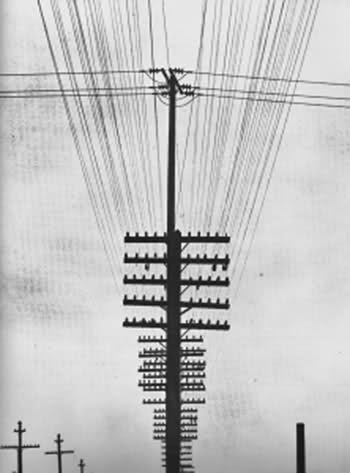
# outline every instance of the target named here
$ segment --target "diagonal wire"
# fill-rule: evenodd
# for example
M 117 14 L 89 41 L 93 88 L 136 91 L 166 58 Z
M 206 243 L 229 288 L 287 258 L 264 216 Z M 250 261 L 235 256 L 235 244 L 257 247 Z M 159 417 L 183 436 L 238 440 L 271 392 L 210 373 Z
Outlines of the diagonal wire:
M 283 123 L 282 129 L 272 161 L 272 164 L 269 171 L 267 181 L 263 193 L 262 199 L 259 206 L 256 220 L 254 224 L 252 234 L 248 246 L 248 250 L 245 257 L 239 276 L 238 282 L 235 293 L 236 298 L 241 284 L 242 279 L 252 245 L 261 216 L 262 211 L 266 198 L 276 161 L 281 145 L 291 108 L 291 104 L 290 103 Z M 314 9 L 309 30 L 302 54 L 302 58 L 299 65 L 297 73 L 297 77 L 299 79 L 305 59 L 315 22 L 320 2 L 312 0 L 311 6 L 311 10 Z M 297 83 L 293 81 L 295 90 Z

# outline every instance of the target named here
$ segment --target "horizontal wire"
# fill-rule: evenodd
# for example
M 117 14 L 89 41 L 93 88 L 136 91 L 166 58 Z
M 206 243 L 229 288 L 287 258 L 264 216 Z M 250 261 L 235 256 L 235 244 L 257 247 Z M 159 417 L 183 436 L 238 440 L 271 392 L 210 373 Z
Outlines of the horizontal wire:
M 35 77 L 56 76 L 54 77 L 61 76 L 76 76 L 95 75 L 118 74 L 137 74 L 141 73 L 142 74 L 148 72 L 144 69 L 136 70 L 119 70 L 113 69 L 111 70 L 103 70 L 81 71 L 62 71 L 54 72 L 50 71 L 46 72 L 42 71 L 36 72 L 20 72 L 16 73 L 6 72 L 0 72 L 0 77 Z
M 112 87 L 85 87 L 63 88 L 62 90 L 58 88 L 46 88 L 24 89 L 0 89 L 0 94 L 16 94 L 43 93 L 54 93 L 56 92 L 61 94 L 62 92 L 77 93 L 85 92 L 106 91 L 124 91 L 147 90 L 155 90 L 154 86 L 142 86 L 120 87 Z
M 340 96 L 315 95 L 307 94 L 282 94 L 274 92 L 248 90 L 236 88 L 232 89 L 201 87 L 197 87 L 196 89 L 207 91 L 230 93 L 239 93 L 251 95 L 266 95 L 271 96 L 296 97 L 312 99 L 318 99 L 343 101 L 350 100 L 350 97 Z M 125 91 L 148 90 L 154 90 L 158 88 L 152 86 L 133 86 L 129 87 L 98 87 L 88 88 L 86 87 L 70 88 L 63 89 L 63 92 L 70 93 L 82 93 L 88 92 L 92 94 L 96 94 L 101 91 Z M 34 94 L 41 94 L 56 93 L 62 96 L 62 91 L 57 88 L 42 88 L 40 89 L 22 89 L 0 90 L 0 95 L 8 94 L 12 96 L 16 94 L 21 94 L 25 95 Z M 187 100 L 184 96 L 179 98 L 183 100 Z
M 253 94 L 273 96 L 292 97 L 308 98 L 312 99 L 339 100 L 350 100 L 350 95 L 349 97 L 341 96 L 319 95 L 308 94 L 290 93 L 286 93 L 272 92 L 260 90 L 254 90 L 235 88 L 231 89 L 219 88 L 201 87 L 198 89 L 208 91 L 230 93 L 245 93 L 249 95 Z
M 224 99 L 243 100 L 261 102 L 278 103 L 290 105 L 299 105 L 315 107 L 333 108 L 346 109 L 350 109 L 350 105 L 324 103 L 316 102 L 291 101 L 270 99 L 266 98 L 252 97 L 240 97 L 233 95 L 206 94 L 198 93 L 197 96 L 200 97 L 215 97 L 220 99 Z
M 291 79 L 291 80 L 283 78 L 237 74 L 215 73 L 201 71 L 187 70 L 185 75 L 189 74 L 206 75 L 210 75 L 218 77 L 226 77 L 230 78 L 258 80 L 275 81 L 287 82 L 304 84 L 315 85 L 324 85 L 344 87 L 350 87 L 350 82 L 340 82 L 321 80 Z M 6 72 L 0 72 L 0 77 L 29 77 L 62 76 L 75 76 L 114 74 L 147 74 L 149 70 L 142 69 L 138 70 L 115 70 L 71 71 L 59 71 L 58 73 L 50 71 L 48 72 L 20 72 L 16 73 Z
M 290 79 L 274 77 L 262 76 L 257 75 L 257 76 L 252 75 L 238 74 L 215 73 L 199 71 L 195 71 L 187 70 L 186 73 L 188 74 L 207 75 L 209 76 L 224 77 L 240 79 L 263 80 L 270 81 L 276 81 L 293 83 L 297 83 L 311 85 L 326 85 L 340 87 L 350 87 L 350 82 L 340 82 L 321 80 L 296 79 Z
M 7 95 L 0 95 L 0 99 L 33 99 L 40 98 L 40 99 L 68 97 L 105 97 L 109 98 L 114 97 L 123 97 L 128 96 L 132 97 L 139 96 L 149 96 L 158 95 L 155 93 L 148 92 L 142 93 L 143 92 L 137 93 L 139 92 L 131 93 L 112 93 L 114 92 L 106 93 L 102 93 L 96 92 L 98 93 L 62 93 L 48 94 L 14 95 L 15 94 Z

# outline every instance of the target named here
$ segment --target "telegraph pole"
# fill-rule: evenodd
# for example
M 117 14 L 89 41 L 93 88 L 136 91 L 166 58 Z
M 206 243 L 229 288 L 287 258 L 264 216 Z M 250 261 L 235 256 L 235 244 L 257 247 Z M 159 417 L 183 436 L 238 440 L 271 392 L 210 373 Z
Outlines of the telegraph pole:
M 305 427 L 304 423 L 297 423 L 296 428 L 296 452 L 297 452 L 296 456 L 297 456 L 296 460 L 297 466 L 297 473 L 306 473 L 306 469 L 305 446 Z
M 57 449 L 58 450 L 45 452 L 46 455 L 57 455 L 58 467 L 58 473 L 62 473 L 62 456 L 65 454 L 73 454 L 75 450 L 62 450 L 61 445 L 64 441 L 61 437 L 62 436 L 58 433 L 56 438 L 54 441 L 57 445 Z
M 184 235 L 176 228 L 175 202 L 176 186 L 176 95 L 195 95 L 190 86 L 180 84 L 176 74 L 184 72 L 178 69 L 151 69 L 151 73 L 161 73 L 165 80 L 165 85 L 160 87 L 162 97 L 167 96 L 169 101 L 168 160 L 167 187 L 167 232 L 162 235 L 153 234 L 135 235 L 126 234 L 125 243 L 160 243 L 165 245 L 167 251 L 162 256 L 145 254 L 141 257 L 137 252 L 133 257 L 125 253 L 124 264 L 142 264 L 148 269 L 150 265 L 166 265 L 166 277 L 124 276 L 124 283 L 164 287 L 166 298 L 124 297 L 123 304 L 129 306 L 147 306 L 162 308 L 166 313 L 166 320 L 153 318 L 125 319 L 123 326 L 139 328 L 162 329 L 166 336 L 155 336 L 139 337 L 138 341 L 143 344 L 157 344 L 153 348 L 145 349 L 139 353 L 139 357 L 145 359 L 139 371 L 143 375 L 139 385 L 147 392 L 151 391 L 164 392 L 166 397 L 160 398 L 143 399 L 143 403 L 156 405 L 154 412 L 154 438 L 162 443 L 162 464 L 168 473 L 193 472 L 191 442 L 197 438 L 197 408 L 191 406 L 206 403 L 204 398 L 189 398 L 181 395 L 185 392 L 205 391 L 205 362 L 197 359 L 204 356 L 205 350 L 196 345 L 188 347 L 188 343 L 203 343 L 203 336 L 186 336 L 188 330 L 229 330 L 227 321 L 214 323 L 210 320 L 194 319 L 185 320 L 184 315 L 192 309 L 229 309 L 229 301 L 193 299 L 182 300 L 181 295 L 189 288 L 197 288 L 229 285 L 228 278 L 201 278 L 183 277 L 182 272 L 190 265 L 209 265 L 215 270 L 219 267 L 226 271 L 229 261 L 228 255 L 221 257 L 183 255 L 183 251 L 189 244 L 218 243 L 229 243 L 229 236 L 192 234 Z
M 18 444 L 16 445 L 2 445 L 1 444 L 0 449 L 12 449 L 17 451 L 17 473 L 23 473 L 23 450 L 26 449 L 40 448 L 40 444 L 36 444 L 24 445 L 23 442 L 23 433 L 27 432 L 26 431 L 22 426 L 23 425 L 21 421 L 18 421 L 18 425 L 17 429 L 14 429 L 14 432 L 18 434 Z
M 169 89 L 169 115 L 168 182 L 167 211 L 167 229 L 168 241 L 167 248 L 168 252 L 167 271 L 167 333 L 166 356 L 166 439 L 166 451 L 167 473 L 178 473 L 180 462 L 180 347 L 180 271 L 181 243 L 180 232 L 175 230 L 175 176 L 176 124 L 176 96 L 177 80 L 174 73 L 170 70 L 170 79 L 163 70 Z
M 80 461 L 78 465 L 80 470 L 80 473 L 84 473 L 84 470 L 86 465 L 83 460 L 84 459 L 80 459 Z

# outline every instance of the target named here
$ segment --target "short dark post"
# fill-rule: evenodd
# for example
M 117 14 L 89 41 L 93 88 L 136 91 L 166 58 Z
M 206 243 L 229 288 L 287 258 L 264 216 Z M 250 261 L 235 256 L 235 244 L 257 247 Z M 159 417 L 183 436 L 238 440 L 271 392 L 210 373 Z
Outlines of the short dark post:
M 80 473 L 84 473 L 84 469 L 86 465 L 83 460 L 84 459 L 80 459 L 80 461 L 78 465 L 80 469 Z
M 305 449 L 305 427 L 304 423 L 297 423 L 296 430 L 296 437 L 297 459 L 297 473 L 306 473 Z

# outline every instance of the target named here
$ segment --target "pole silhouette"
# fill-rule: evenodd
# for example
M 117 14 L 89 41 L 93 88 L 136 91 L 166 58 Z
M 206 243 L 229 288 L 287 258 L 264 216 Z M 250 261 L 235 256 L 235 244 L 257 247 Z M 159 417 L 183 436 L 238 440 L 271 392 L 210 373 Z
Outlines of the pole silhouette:
M 62 456 L 66 454 L 73 454 L 75 450 L 62 450 L 61 446 L 64 441 L 61 437 L 62 436 L 58 433 L 56 438 L 54 441 L 57 445 L 57 450 L 53 451 L 49 451 L 45 452 L 45 455 L 55 455 L 57 456 L 58 466 L 58 473 L 62 473 L 63 472 L 62 461 Z
M 1 444 L 0 449 L 9 449 L 16 450 L 17 452 L 17 473 L 23 473 L 23 450 L 28 449 L 40 448 L 40 444 L 32 444 L 24 445 L 23 442 L 23 434 L 27 431 L 21 426 L 23 425 L 21 421 L 18 421 L 18 425 L 17 429 L 14 429 L 14 432 L 17 433 L 18 437 L 18 441 L 17 445 L 2 445 Z
M 180 232 L 175 230 L 175 171 L 176 127 L 176 90 L 177 80 L 175 74 L 171 72 L 169 78 L 163 70 L 169 89 L 169 122 L 168 153 L 168 172 L 167 221 L 168 249 L 167 274 L 167 333 L 166 356 L 166 416 L 167 420 L 166 427 L 166 460 L 169 466 L 166 470 L 170 473 L 178 473 L 180 462 L 180 335 L 180 269 L 181 243 Z
M 84 459 L 80 459 L 80 461 L 78 465 L 80 470 L 80 473 L 84 473 L 84 470 L 86 465 L 83 460 Z
M 144 235 L 127 233 L 124 240 L 127 244 L 164 244 L 167 252 L 162 255 L 136 254 L 132 256 L 125 254 L 123 263 L 143 265 L 147 269 L 154 265 L 166 266 L 166 275 L 148 277 L 134 275 L 124 277 L 124 284 L 129 285 L 159 286 L 164 289 L 165 297 L 140 298 L 124 296 L 123 304 L 127 306 L 154 307 L 163 309 L 166 313 L 166 319 L 160 318 L 124 319 L 123 327 L 162 329 L 162 335 L 142 336 L 137 340 L 142 344 L 150 344 L 152 348 L 145 348 L 138 355 L 144 361 L 138 371 L 143 375 L 139 385 L 146 392 L 157 392 L 163 397 L 145 398 L 142 403 L 159 406 L 154 409 L 153 439 L 161 441 L 162 453 L 162 465 L 168 473 L 192 472 L 194 468 L 192 464 L 192 441 L 197 439 L 197 409 L 194 405 L 206 403 L 203 397 L 188 397 L 184 393 L 205 391 L 204 379 L 206 362 L 201 359 L 206 351 L 200 346 L 204 337 L 196 335 L 187 335 L 189 330 L 228 330 L 230 325 L 226 322 L 197 319 L 184 317 L 191 309 L 229 309 L 228 300 L 222 301 L 203 298 L 182 300 L 182 294 L 188 289 L 200 289 L 204 287 L 226 287 L 230 284 L 228 278 L 194 278 L 183 275 L 183 271 L 196 265 L 212 268 L 213 272 L 218 268 L 226 270 L 229 263 L 229 257 L 183 254 L 184 249 L 190 244 L 210 244 L 226 243 L 230 240 L 228 236 L 192 234 L 183 235 L 176 227 L 175 203 L 176 187 L 176 95 L 194 95 L 190 85 L 181 85 L 177 76 L 183 71 L 179 69 L 153 69 L 149 72 L 161 73 L 165 80 L 161 95 L 169 98 L 167 197 L 167 232 L 162 235 L 144 233 Z
M 306 469 L 305 446 L 305 427 L 304 423 L 297 423 L 296 428 L 296 446 L 297 456 L 296 460 L 297 466 L 297 473 L 306 473 Z

